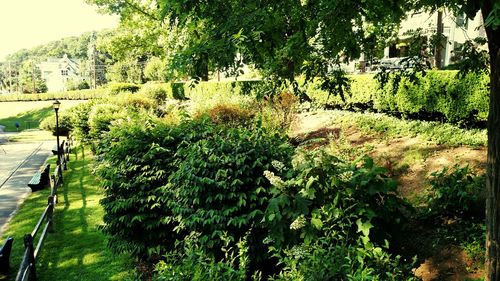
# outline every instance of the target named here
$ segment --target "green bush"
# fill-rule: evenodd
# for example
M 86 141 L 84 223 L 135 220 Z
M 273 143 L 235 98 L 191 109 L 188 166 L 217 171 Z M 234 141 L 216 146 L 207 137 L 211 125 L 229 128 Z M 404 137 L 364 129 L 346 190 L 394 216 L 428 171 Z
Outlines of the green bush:
M 97 103 L 94 99 L 93 101 L 87 101 L 89 102 L 82 103 L 68 110 L 70 116 L 70 120 L 72 125 L 72 135 L 84 142 L 90 141 L 89 131 L 90 131 L 89 119 L 89 115 L 92 109 Z
M 470 123 L 486 121 L 488 113 L 489 93 L 488 83 L 489 79 L 486 74 L 469 74 L 462 78 L 456 78 L 457 71 L 428 71 L 425 77 L 419 76 L 418 82 L 411 82 L 406 78 L 402 78 L 400 82 L 394 85 L 395 81 L 391 80 L 380 89 L 373 75 L 358 75 L 348 76 L 350 83 L 350 92 L 343 101 L 339 96 L 330 95 L 322 89 L 319 82 L 307 84 L 305 90 L 316 103 L 331 108 L 355 110 L 375 110 L 381 112 L 387 112 L 399 115 L 413 115 L 417 117 L 437 119 L 453 123 Z
M 180 251 L 167 254 L 164 259 L 155 266 L 155 275 L 153 280 L 158 281 L 177 280 L 196 281 L 215 280 L 213 281 L 242 280 L 250 280 L 247 278 L 248 264 L 248 258 L 246 255 L 247 245 L 242 241 L 238 243 L 235 247 L 230 247 L 231 242 L 227 240 L 227 244 L 220 251 L 225 253 L 223 259 L 216 259 L 204 251 L 203 247 L 200 246 L 196 235 L 189 235 L 185 240 L 185 245 Z M 260 280 L 259 275 L 256 273 L 252 280 Z
M 93 106 L 88 116 L 88 125 L 89 129 L 88 134 L 90 139 L 94 141 L 99 141 L 103 137 L 103 133 L 107 133 L 110 129 L 112 122 L 119 119 L 127 116 L 127 112 L 120 107 L 116 105 L 112 104 L 98 104 Z
M 417 82 L 411 82 L 404 77 L 399 84 L 396 93 L 393 92 L 391 82 L 378 92 L 374 101 L 376 109 L 384 111 L 396 111 L 403 114 L 418 114 L 442 116 L 444 120 L 453 123 L 485 121 L 488 113 L 488 103 L 489 99 L 488 80 L 487 76 L 483 74 L 477 74 L 471 73 L 460 79 L 456 77 L 456 71 L 429 71 L 425 77 L 420 77 Z
M 403 280 L 402 276 L 410 274 L 409 270 L 401 267 L 399 259 L 388 254 L 388 247 L 386 239 L 399 230 L 405 219 L 400 210 L 409 206 L 396 195 L 396 182 L 384 175 L 388 171 L 384 168 L 376 166 L 371 158 L 365 157 L 352 162 L 348 162 L 320 151 L 304 155 L 297 166 L 290 170 L 283 169 L 283 165 L 277 164 L 274 172 L 267 172 L 267 177 L 273 185 L 272 196 L 265 214 L 265 220 L 269 234 L 270 245 L 285 266 L 279 280 L 348 280 L 350 276 L 358 276 L 366 274 L 374 280 L 385 280 L 390 276 L 392 280 Z M 283 179 L 275 174 L 284 174 Z
M 154 84 L 150 83 L 142 86 L 138 93 L 141 95 L 148 97 L 155 100 L 158 105 L 160 105 L 164 103 L 167 98 L 172 98 L 172 94 L 170 90 L 170 93 L 168 89 L 168 84 Z
M 67 111 L 63 111 L 59 113 L 59 125 L 59 135 L 66 136 L 68 136 L 69 133 L 72 129 L 71 114 Z M 41 121 L 40 125 L 40 129 L 52 132 L 53 135 L 56 135 L 56 118 L 55 114 L 52 114 Z
M 188 146 L 179 147 L 177 153 L 180 157 L 175 163 L 177 168 L 169 179 L 169 185 L 172 196 L 167 205 L 172 211 L 179 226 L 177 231 L 196 232 L 200 233 L 200 243 L 208 250 L 214 247 L 220 248 L 222 242 L 220 238 L 224 233 L 228 233 L 234 241 L 238 241 L 250 232 L 249 243 L 254 251 L 255 249 L 253 242 L 262 241 L 265 237 L 257 237 L 263 233 L 259 224 L 263 218 L 263 213 L 267 205 L 268 193 L 270 185 L 264 176 L 264 171 L 271 168 L 271 161 L 276 160 L 286 163 L 290 162 L 293 151 L 291 146 L 287 144 L 285 137 L 275 134 L 268 134 L 265 130 L 258 128 L 251 130 L 240 127 L 211 126 L 205 124 L 204 134 L 210 135 Z
M 140 89 L 140 86 L 136 84 L 128 83 L 113 83 L 109 85 L 108 86 L 107 88 L 110 95 L 117 95 L 123 92 L 135 93 L 136 92 Z
M 268 184 L 262 176 L 263 170 L 268 168 L 272 159 L 286 160 L 291 155 L 291 148 L 283 143 L 284 138 L 280 136 L 268 135 L 262 130 L 252 131 L 242 128 L 232 128 L 213 124 L 206 118 L 193 121 L 185 121 L 177 126 L 173 126 L 141 120 L 141 122 L 124 121 L 111 129 L 108 135 L 103 138 L 100 152 L 102 159 L 97 170 L 106 191 L 106 197 L 102 202 L 106 213 L 104 231 L 111 235 L 110 245 L 116 250 L 131 252 L 143 257 L 150 257 L 155 253 L 163 253 L 177 241 L 183 241 L 182 236 L 193 231 L 201 232 L 200 240 L 205 246 L 221 246 L 219 235 L 226 231 L 236 240 L 246 234 L 252 226 L 261 220 L 264 209 L 266 188 Z M 191 207 L 198 206 L 197 211 Z
M 455 166 L 450 170 L 444 167 L 441 171 L 433 173 L 430 182 L 431 186 L 427 194 L 428 210 L 428 214 L 435 216 L 456 216 L 471 215 L 480 217 L 484 216 L 485 193 L 486 181 L 484 175 L 478 176 L 469 170 L 468 166 L 461 167 Z
M 139 94 L 134 94 L 125 92 L 115 96 L 111 97 L 106 100 L 108 103 L 116 105 L 124 109 L 137 112 L 139 110 L 154 111 L 159 107 L 155 100 L 147 96 Z

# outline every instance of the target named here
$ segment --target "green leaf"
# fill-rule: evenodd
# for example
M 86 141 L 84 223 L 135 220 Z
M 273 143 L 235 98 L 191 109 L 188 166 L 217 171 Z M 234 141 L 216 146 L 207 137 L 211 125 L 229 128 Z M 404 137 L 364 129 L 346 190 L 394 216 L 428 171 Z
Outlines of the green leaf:
M 323 223 L 320 218 L 312 218 L 311 220 L 311 224 L 317 229 L 319 230 L 323 227 Z
M 370 229 L 374 226 L 369 222 L 371 221 L 362 222 L 361 218 L 359 218 L 356 222 L 358 228 L 357 232 L 362 232 L 362 234 L 366 237 L 368 237 L 370 232 Z

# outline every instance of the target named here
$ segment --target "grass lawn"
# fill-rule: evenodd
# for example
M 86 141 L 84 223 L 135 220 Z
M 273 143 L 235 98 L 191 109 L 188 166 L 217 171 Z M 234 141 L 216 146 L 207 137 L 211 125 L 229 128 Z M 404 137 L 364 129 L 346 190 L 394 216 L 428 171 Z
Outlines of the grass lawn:
M 52 101 L 34 101 L 32 102 L 0 102 L 0 125 L 7 126 L 3 131 L 10 132 L 16 132 L 15 122 L 19 122 L 20 126 L 19 130 L 38 128 L 41 120 L 54 113 L 52 106 Z M 86 101 L 74 100 L 65 100 L 61 102 L 61 110 L 67 109 Z
M 51 132 L 43 130 L 33 129 L 29 129 L 31 130 L 25 130 L 17 134 L 10 136 L 9 139 L 10 142 L 30 142 L 47 141 L 51 141 L 51 140 L 55 142 L 56 138 Z M 65 139 L 65 137 L 62 138 Z
M 103 210 L 99 203 L 103 194 L 89 170 L 91 155 L 89 151 L 82 148 L 74 150 L 64 176 L 64 184 L 58 190 L 59 201 L 54 214 L 54 233 L 49 233 L 43 245 L 40 256 L 37 262 L 37 273 L 39 280 L 62 280 L 123 280 L 134 267 L 129 256 L 114 254 L 106 247 L 106 237 L 97 228 L 102 222 Z M 0 241 L 4 241 L 7 236 L 12 236 L 15 240 L 11 258 L 12 274 L 6 280 L 14 280 L 24 249 L 22 241 L 25 233 L 31 232 L 46 205 L 49 188 L 31 194 L 21 207 L 19 211 L 13 219 Z

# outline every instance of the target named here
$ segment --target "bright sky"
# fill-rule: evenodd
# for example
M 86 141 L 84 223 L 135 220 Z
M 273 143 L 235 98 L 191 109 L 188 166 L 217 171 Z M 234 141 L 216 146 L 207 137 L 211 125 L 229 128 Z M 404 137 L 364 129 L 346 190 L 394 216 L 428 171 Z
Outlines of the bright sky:
M 88 31 L 99 30 L 106 28 L 116 27 L 119 21 L 119 17 L 98 14 L 95 6 L 88 5 L 82 0 L 0 0 L 0 61 L 4 60 L 5 56 L 18 50 L 24 48 L 30 48 L 38 45 L 70 36 L 76 36 Z

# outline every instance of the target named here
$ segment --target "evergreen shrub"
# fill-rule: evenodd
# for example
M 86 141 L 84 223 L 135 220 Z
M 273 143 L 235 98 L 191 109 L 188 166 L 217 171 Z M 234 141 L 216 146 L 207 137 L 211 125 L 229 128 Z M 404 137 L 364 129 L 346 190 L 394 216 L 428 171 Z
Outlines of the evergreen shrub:
M 110 95 L 117 95 L 123 92 L 128 92 L 133 93 L 137 92 L 140 88 L 140 85 L 129 83 L 121 82 L 123 83 L 113 83 L 109 84 L 107 88 Z

